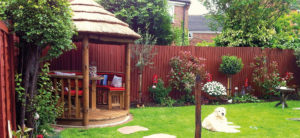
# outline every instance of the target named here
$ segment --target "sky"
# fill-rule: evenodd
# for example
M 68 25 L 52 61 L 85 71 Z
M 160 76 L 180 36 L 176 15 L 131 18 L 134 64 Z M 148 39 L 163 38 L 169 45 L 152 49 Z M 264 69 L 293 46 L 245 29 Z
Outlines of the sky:
M 189 10 L 189 15 L 200 15 L 208 13 L 208 10 L 198 1 L 200 0 L 191 0 L 191 4 Z

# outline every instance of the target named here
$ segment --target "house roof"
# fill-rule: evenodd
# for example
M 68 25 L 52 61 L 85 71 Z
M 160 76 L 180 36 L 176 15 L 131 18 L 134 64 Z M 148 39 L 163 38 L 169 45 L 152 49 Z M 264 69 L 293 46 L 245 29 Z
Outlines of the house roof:
M 189 0 L 169 0 L 169 1 L 182 2 L 190 4 L 192 2 Z
M 220 28 L 216 31 L 212 31 L 209 26 L 209 24 L 210 20 L 208 19 L 203 15 L 192 15 L 190 16 L 189 17 L 189 23 L 188 25 L 189 31 L 202 32 L 212 33 L 221 32 L 222 29 Z
M 76 27 L 78 32 L 84 33 L 99 34 L 102 36 L 116 37 L 123 38 L 132 39 L 134 40 L 140 38 L 140 35 L 135 32 L 129 28 L 129 25 L 118 19 L 113 14 L 106 10 L 100 5 L 93 0 L 72 0 L 71 3 L 71 8 L 73 11 L 73 16 L 72 18 Z

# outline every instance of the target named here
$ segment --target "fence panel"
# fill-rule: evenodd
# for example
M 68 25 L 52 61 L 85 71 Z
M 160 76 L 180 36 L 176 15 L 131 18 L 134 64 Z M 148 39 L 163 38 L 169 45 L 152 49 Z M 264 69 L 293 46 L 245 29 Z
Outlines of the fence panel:
M 207 71 L 212 74 L 214 80 L 221 82 L 225 87 L 227 83 L 227 79 L 225 75 L 218 71 L 222 55 L 234 55 L 242 58 L 244 65 L 244 67 L 241 72 L 233 76 L 233 83 L 232 88 L 237 87 L 240 89 L 244 84 L 246 78 L 248 78 L 250 86 L 255 86 L 252 82 L 252 73 L 253 69 L 250 67 L 250 63 L 254 61 L 254 57 L 262 54 L 262 51 L 266 51 L 269 61 L 278 61 L 280 74 L 283 76 L 286 71 L 293 72 L 295 76 L 299 76 L 300 74 L 295 62 L 296 60 L 293 54 L 293 50 L 265 49 L 249 47 L 199 47 L 187 46 L 183 47 L 175 46 L 155 46 L 155 50 L 158 54 L 153 58 L 154 66 L 144 68 L 142 89 L 143 93 L 143 101 L 148 102 L 152 100 L 148 89 L 152 84 L 152 78 L 154 74 L 156 74 L 165 81 L 166 85 L 168 82 L 168 75 L 170 71 L 169 61 L 172 57 L 177 56 L 180 51 L 191 51 L 196 56 L 206 58 L 205 62 Z M 95 44 L 90 44 L 90 63 L 95 65 L 98 67 L 98 71 L 111 71 L 124 72 L 124 46 Z M 62 55 L 59 59 L 53 60 L 51 67 L 54 70 L 81 70 L 81 43 L 75 43 L 78 46 L 77 50 L 73 50 Z M 133 59 L 131 64 L 132 68 L 131 77 L 131 101 L 134 102 L 138 101 L 138 74 Z M 300 84 L 300 78 L 296 77 L 293 81 L 294 84 Z M 171 93 L 171 97 L 178 97 L 179 93 L 175 91 Z M 254 94 L 260 97 L 261 92 L 257 89 Z
M 13 43 L 12 39 L 13 39 L 12 35 L 8 35 L 8 29 L 5 24 L 1 21 L 0 22 L 0 137 L 4 137 L 2 138 L 8 137 L 8 120 L 10 121 L 12 129 L 15 129 L 15 101 L 14 96 L 15 98 L 14 83 L 14 50 Z

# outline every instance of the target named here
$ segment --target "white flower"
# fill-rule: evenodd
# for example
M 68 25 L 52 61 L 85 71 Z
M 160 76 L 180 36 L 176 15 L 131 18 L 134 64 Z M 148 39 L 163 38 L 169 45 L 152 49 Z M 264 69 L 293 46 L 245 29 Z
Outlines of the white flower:
M 38 113 L 35 113 L 34 119 L 37 120 L 38 120 L 40 116 L 39 115 Z
M 227 94 L 226 91 L 225 87 L 220 83 L 215 81 L 211 81 L 213 82 L 208 82 L 203 86 L 202 90 L 209 94 L 209 95 L 216 96 L 225 95 Z

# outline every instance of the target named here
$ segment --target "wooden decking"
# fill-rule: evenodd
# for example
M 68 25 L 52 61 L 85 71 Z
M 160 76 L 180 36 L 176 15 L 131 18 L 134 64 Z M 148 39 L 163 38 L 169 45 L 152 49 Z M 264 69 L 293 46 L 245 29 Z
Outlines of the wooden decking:
M 96 109 L 92 110 L 89 110 L 89 125 L 100 125 L 109 124 L 121 121 L 125 119 L 129 115 L 129 111 L 127 110 L 121 109 L 117 107 L 113 108 L 112 110 L 108 110 L 106 106 L 101 105 L 101 106 L 98 105 Z M 74 113 L 74 118 L 71 117 L 67 118 L 61 118 L 57 119 L 57 124 L 60 125 L 66 125 L 71 127 L 72 126 L 82 126 L 82 113 L 80 113 L 80 118 L 75 118 L 75 112 L 72 112 L 72 116 Z

